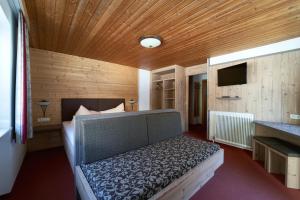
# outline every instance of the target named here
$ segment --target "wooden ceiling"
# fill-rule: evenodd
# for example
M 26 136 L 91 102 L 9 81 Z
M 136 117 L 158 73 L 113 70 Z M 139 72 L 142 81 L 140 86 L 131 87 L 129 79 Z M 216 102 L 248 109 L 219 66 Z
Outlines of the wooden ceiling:
M 151 69 L 176 64 L 184 66 L 190 66 L 196 64 L 205 63 L 208 57 L 228 53 L 239 50 L 250 48 L 300 36 L 300 0 L 295 0 L 25 0 L 30 22 L 30 41 L 31 47 L 96 59 L 136 67 Z M 154 35 L 163 37 L 163 43 L 161 47 L 153 49 L 146 49 L 141 47 L 138 40 L 142 35 Z

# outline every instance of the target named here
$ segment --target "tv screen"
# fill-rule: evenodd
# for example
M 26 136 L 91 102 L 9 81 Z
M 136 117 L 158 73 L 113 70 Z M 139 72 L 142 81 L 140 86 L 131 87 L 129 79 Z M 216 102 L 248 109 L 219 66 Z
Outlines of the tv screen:
M 222 86 L 237 85 L 246 84 L 247 82 L 247 63 L 242 63 L 240 64 L 218 70 L 218 86 Z

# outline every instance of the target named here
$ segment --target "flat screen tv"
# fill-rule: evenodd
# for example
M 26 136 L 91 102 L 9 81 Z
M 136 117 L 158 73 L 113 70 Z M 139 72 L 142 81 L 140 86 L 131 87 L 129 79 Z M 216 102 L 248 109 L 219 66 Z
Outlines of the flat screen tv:
M 247 62 L 243 63 L 218 70 L 218 86 L 222 86 L 237 85 L 246 84 L 247 82 Z

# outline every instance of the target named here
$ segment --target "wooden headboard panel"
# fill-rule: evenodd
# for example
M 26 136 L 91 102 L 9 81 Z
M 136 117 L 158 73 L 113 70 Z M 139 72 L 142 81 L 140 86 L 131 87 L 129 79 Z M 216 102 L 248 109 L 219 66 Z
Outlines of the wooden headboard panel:
M 99 98 L 101 99 L 77 98 L 69 98 L 65 99 L 62 99 L 61 102 L 62 117 L 62 121 L 71 121 L 73 118 L 73 116 L 82 104 L 84 106 L 88 109 L 91 110 L 100 111 L 110 109 L 115 107 L 122 103 L 124 103 L 124 107 L 125 105 L 125 99 L 117 99 L 119 98 L 113 99 L 107 99 Z

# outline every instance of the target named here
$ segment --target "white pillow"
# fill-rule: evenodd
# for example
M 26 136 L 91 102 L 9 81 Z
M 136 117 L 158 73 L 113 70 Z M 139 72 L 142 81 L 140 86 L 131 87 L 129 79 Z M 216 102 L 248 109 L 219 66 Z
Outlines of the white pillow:
M 124 103 L 121 103 L 121 104 L 114 108 L 108 110 L 102 111 L 100 111 L 101 114 L 110 113 L 112 113 L 125 112 L 124 105 Z
M 75 123 L 75 121 L 74 116 L 85 115 L 90 115 L 91 114 L 89 110 L 83 106 L 81 104 L 79 108 L 73 117 L 72 122 L 74 125 Z
M 80 115 L 89 115 L 90 113 L 90 111 L 82 105 L 81 105 L 75 114 L 75 116 Z
M 124 104 L 122 102 L 121 104 L 114 108 L 108 110 L 102 111 L 97 111 L 89 110 L 82 105 L 79 108 L 73 117 L 72 122 L 72 124 L 75 124 L 75 121 L 74 116 L 83 115 L 90 115 L 99 114 L 112 113 L 125 112 Z
M 89 110 L 90 114 L 94 115 L 97 114 L 101 114 L 101 111 L 99 111 Z

